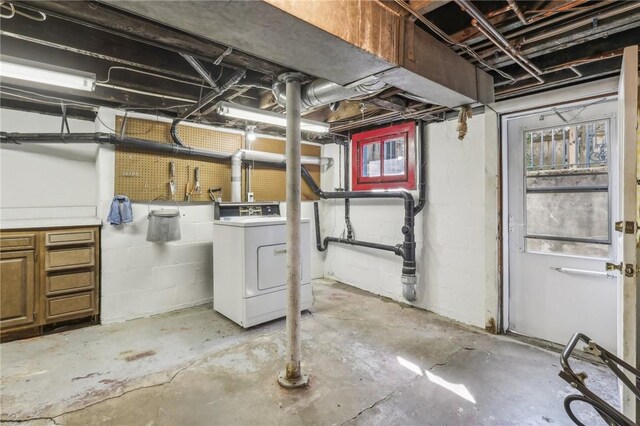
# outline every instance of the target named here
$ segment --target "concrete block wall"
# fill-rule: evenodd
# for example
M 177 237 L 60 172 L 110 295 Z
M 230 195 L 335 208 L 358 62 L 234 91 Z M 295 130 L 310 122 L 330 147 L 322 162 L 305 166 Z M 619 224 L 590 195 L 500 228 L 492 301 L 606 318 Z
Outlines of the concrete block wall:
M 496 129 L 487 132 L 494 124 L 495 116 L 480 115 L 469 120 L 469 131 L 464 141 L 457 140 L 456 120 L 427 125 L 427 203 L 424 209 L 416 218 L 416 233 L 418 277 L 418 298 L 413 304 L 465 323 L 484 328 L 493 317 L 494 324 L 497 313 L 497 190 L 496 186 L 498 149 Z M 330 246 L 324 255 L 326 276 L 374 293 L 402 301 L 401 272 L 402 259 L 392 253 L 336 244 Z M 401 200 L 351 200 L 351 217 L 357 239 L 386 244 L 399 244 L 402 240 L 403 208 Z M 321 216 L 322 236 L 337 236 L 344 232 L 344 214 L 343 201 L 322 201 Z M 337 167 L 329 173 L 323 174 L 323 189 L 331 190 L 338 185 Z M 338 158 L 337 146 L 327 144 L 322 155 Z
M 206 303 L 212 301 L 212 232 L 213 210 L 210 205 L 192 206 L 180 206 L 181 240 L 167 243 L 154 243 L 146 241 L 148 222 L 147 216 L 148 204 L 133 203 L 134 223 L 119 225 L 104 224 L 102 235 L 102 323 L 115 322 Z M 151 209 L 175 208 L 175 204 L 151 204 Z M 102 203 L 100 211 L 107 212 L 110 203 Z
M 43 144 L 31 144 L 27 146 L 3 145 L 0 149 L 0 168 L 2 176 L 0 180 L 0 215 L 4 220 L 65 216 L 95 216 L 97 185 L 94 171 L 97 152 L 97 146 L 93 145 L 74 146 Z M 60 132 L 61 117 L 26 112 L 2 108 L 0 112 L 0 130 L 8 132 Z M 93 132 L 95 127 L 93 121 L 69 119 L 69 126 L 72 132 Z
M 0 150 L 0 216 L 3 220 L 32 218 L 37 219 L 99 217 L 103 222 L 101 233 L 101 319 L 103 323 L 112 323 L 212 302 L 212 235 L 213 209 L 211 204 L 180 204 L 182 240 L 163 244 L 146 242 L 148 203 L 133 203 L 134 223 L 114 226 L 105 222 L 114 195 L 115 151 L 112 146 L 84 145 L 39 144 L 17 146 L 5 145 Z M 60 131 L 60 117 L 3 109 L 0 113 L 1 130 L 11 132 L 49 132 L 56 133 Z M 69 120 L 71 132 L 113 132 L 117 110 L 101 108 L 97 121 Z M 312 238 L 312 277 L 323 277 L 322 257 L 315 250 L 315 243 Z M 304 202 L 302 216 L 313 220 L 312 203 Z M 176 207 L 174 203 L 151 204 L 151 209 Z M 283 215 L 287 207 L 283 202 Z
M 213 295 L 212 282 L 213 273 L 212 256 L 213 211 L 212 204 L 180 204 L 181 240 L 167 243 L 152 243 L 146 241 L 148 209 L 175 208 L 175 203 L 165 203 L 159 204 L 133 203 L 134 223 L 115 226 L 104 223 L 102 234 L 102 323 L 112 323 L 198 305 L 211 303 Z M 100 201 L 98 208 L 100 216 L 105 220 L 114 194 L 115 151 L 113 147 L 101 146 L 96 165 Z M 97 131 L 108 132 L 115 127 L 116 110 L 100 109 L 100 120 L 96 121 Z M 315 245 L 312 252 L 312 277 L 319 277 L 323 275 L 322 259 L 315 251 Z M 302 215 L 313 220 L 312 203 L 303 203 Z M 286 213 L 286 205 L 282 202 L 282 214 Z

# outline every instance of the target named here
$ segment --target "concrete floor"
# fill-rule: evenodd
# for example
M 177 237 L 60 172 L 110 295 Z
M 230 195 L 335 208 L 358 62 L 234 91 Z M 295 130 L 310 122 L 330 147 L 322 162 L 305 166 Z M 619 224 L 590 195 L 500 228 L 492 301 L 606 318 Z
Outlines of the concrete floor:
M 559 366 L 558 355 L 505 337 L 497 337 L 463 326 L 432 313 L 415 309 L 336 283 L 321 280 L 314 283 L 315 302 L 312 311 L 303 315 L 303 369 L 312 376 L 308 389 L 287 391 L 277 385 L 276 376 L 284 364 L 285 340 L 283 319 L 245 331 L 205 306 L 114 325 L 92 327 L 1 345 L 1 421 L 39 424 L 196 425 L 214 424 L 229 425 L 346 424 L 350 425 L 571 424 L 562 407 L 562 400 L 573 390 L 558 377 Z M 575 360 L 575 370 L 589 373 L 588 385 L 611 400 L 616 400 L 616 380 L 601 366 Z

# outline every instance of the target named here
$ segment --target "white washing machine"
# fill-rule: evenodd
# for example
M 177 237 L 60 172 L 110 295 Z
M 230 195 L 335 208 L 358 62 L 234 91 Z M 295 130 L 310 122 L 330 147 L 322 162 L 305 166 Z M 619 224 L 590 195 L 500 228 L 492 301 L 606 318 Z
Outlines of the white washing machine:
M 216 219 L 213 224 L 213 306 L 215 310 L 245 328 L 286 316 L 287 299 L 286 234 L 286 219 L 280 216 L 278 203 L 221 203 L 216 205 Z M 302 219 L 301 228 L 301 259 L 302 265 L 301 310 L 309 309 L 313 301 L 310 268 L 310 219 Z

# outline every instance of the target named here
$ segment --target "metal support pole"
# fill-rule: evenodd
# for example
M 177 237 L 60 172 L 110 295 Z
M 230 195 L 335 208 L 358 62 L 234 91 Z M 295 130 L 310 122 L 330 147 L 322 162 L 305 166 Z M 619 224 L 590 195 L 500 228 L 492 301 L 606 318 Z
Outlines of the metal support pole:
M 303 76 L 297 73 L 287 73 L 279 78 L 286 83 L 286 188 L 287 252 L 287 314 L 286 318 L 287 352 L 286 367 L 278 376 L 278 381 L 281 386 L 287 388 L 295 388 L 308 385 L 308 374 L 303 374 L 301 370 L 301 314 L 300 307 L 301 271 L 301 126 L 301 80 Z

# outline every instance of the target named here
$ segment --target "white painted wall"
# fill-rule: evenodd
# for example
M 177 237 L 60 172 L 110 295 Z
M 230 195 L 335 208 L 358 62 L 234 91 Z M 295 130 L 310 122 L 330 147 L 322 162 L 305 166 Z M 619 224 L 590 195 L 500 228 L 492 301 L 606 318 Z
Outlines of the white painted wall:
M 84 145 L 39 144 L 17 146 L 3 145 L 0 151 L 0 215 L 3 220 L 34 218 L 38 219 L 98 216 L 104 223 L 101 233 L 101 319 L 103 323 L 112 323 L 211 302 L 212 298 L 212 232 L 213 208 L 211 204 L 180 205 L 182 240 L 164 244 L 146 242 L 148 204 L 144 203 L 133 203 L 134 220 L 132 224 L 114 226 L 105 222 L 114 193 L 115 151 L 112 146 Z M 60 132 L 60 117 L 2 109 L 0 130 L 10 132 Z M 92 121 L 69 120 L 71 132 L 110 132 L 115 126 L 116 110 L 100 109 L 100 120 Z M 322 258 L 315 252 L 315 244 L 312 251 L 312 277 L 323 276 Z M 313 220 L 312 203 L 303 203 L 303 216 Z M 164 207 L 155 203 L 151 209 Z
M 181 241 L 166 243 L 152 243 L 146 242 L 148 203 L 133 203 L 134 223 L 116 226 L 104 224 L 102 234 L 102 322 L 106 324 L 212 302 L 212 248 L 213 206 L 209 204 L 180 204 L 181 218 Z M 98 176 L 100 197 L 98 210 L 105 219 L 115 191 L 115 148 L 102 146 L 99 151 L 96 172 Z M 115 110 L 101 109 L 97 125 L 98 131 L 109 132 L 108 127 L 115 128 Z M 312 277 L 323 276 L 322 260 L 313 247 L 312 255 Z M 303 203 L 302 215 L 313 220 L 312 203 Z M 150 208 L 175 208 L 175 203 L 152 204 Z M 283 202 L 282 215 L 287 210 Z
M 427 130 L 427 203 L 424 210 L 416 217 L 416 234 L 418 269 L 418 298 L 413 304 L 465 323 L 484 328 L 489 318 L 496 318 L 497 308 L 497 159 L 498 147 L 495 115 L 481 115 L 468 120 L 469 130 L 464 142 L 457 140 L 456 120 L 428 125 Z M 363 248 L 331 244 L 325 255 L 325 275 L 374 293 L 403 301 L 400 281 L 402 260 L 395 254 Z M 403 208 L 401 200 L 352 200 L 351 217 L 357 239 L 387 244 L 396 244 L 402 242 Z M 337 236 L 344 232 L 343 200 L 337 201 L 323 201 L 321 221 L 323 237 L 328 235 Z M 323 189 L 331 190 L 338 185 L 337 168 L 323 175 Z M 322 155 L 337 157 L 337 146 L 326 146 Z
M 74 146 L 40 144 L 25 146 L 4 145 L 0 146 L 0 214 L 3 219 L 25 219 L 42 215 L 84 215 L 94 216 L 97 197 L 97 182 L 95 176 L 96 145 Z M 60 132 L 61 124 L 60 117 L 25 112 L 8 109 L 0 109 L 0 130 L 7 132 Z M 72 132 L 93 132 L 95 128 L 93 121 L 69 119 L 69 126 Z

